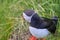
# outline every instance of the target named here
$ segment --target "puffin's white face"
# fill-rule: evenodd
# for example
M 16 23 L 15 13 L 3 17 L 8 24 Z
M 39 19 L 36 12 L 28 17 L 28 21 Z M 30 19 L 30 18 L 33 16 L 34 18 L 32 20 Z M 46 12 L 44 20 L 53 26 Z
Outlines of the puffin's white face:
M 27 16 L 24 12 L 23 15 L 24 19 L 30 23 L 31 21 L 32 16 Z
M 31 21 L 32 16 L 36 13 L 35 12 L 34 10 L 25 10 L 23 13 L 23 17 L 26 21 L 30 23 Z

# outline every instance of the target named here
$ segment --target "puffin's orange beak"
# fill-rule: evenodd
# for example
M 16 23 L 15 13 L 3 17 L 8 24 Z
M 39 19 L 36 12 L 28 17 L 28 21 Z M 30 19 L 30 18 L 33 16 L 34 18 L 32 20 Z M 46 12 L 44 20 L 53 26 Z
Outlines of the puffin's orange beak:
M 28 39 L 31 40 L 37 40 L 37 38 L 33 36 L 32 36 Z

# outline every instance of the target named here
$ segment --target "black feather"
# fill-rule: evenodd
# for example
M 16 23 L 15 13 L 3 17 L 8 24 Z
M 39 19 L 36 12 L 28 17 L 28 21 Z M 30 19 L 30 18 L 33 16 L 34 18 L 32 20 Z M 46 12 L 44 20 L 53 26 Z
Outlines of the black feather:
M 35 28 L 40 29 L 48 29 L 51 33 L 55 33 L 56 29 L 57 22 L 58 20 L 46 18 L 42 17 L 43 18 L 40 17 L 36 14 L 32 17 L 30 25 Z
M 31 10 L 24 10 L 24 12 L 27 16 L 31 16 L 34 12 L 35 14 L 34 10 L 29 9 Z

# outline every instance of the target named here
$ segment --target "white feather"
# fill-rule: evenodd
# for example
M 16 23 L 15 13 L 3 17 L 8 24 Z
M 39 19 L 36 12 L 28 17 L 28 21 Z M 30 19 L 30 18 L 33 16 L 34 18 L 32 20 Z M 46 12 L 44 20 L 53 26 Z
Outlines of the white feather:
M 33 17 L 29 16 L 28 16 L 24 13 L 23 12 L 23 16 L 26 21 L 30 23 L 31 22 L 31 18 Z
M 38 38 L 43 38 L 49 35 L 51 33 L 46 29 L 37 29 L 30 26 L 29 25 L 29 30 L 32 35 Z

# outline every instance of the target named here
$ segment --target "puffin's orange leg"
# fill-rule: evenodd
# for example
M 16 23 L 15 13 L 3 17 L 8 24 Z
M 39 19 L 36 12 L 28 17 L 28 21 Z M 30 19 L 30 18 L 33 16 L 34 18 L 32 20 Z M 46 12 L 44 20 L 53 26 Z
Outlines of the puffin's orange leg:
M 32 36 L 28 39 L 31 40 L 37 40 L 37 38 L 33 36 Z
M 44 38 L 40 38 L 40 40 L 47 40 Z

